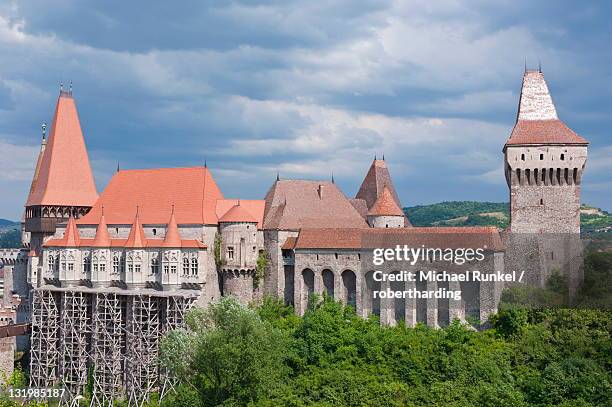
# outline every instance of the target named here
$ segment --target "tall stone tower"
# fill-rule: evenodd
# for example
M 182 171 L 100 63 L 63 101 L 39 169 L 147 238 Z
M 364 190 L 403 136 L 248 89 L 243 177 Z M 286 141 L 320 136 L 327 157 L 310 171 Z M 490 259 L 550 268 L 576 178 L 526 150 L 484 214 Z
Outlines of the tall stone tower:
M 70 216 L 77 218 L 87 213 L 98 197 L 95 185 L 72 91 L 61 90 L 58 99 L 48 141 L 44 139 L 27 201 L 25 205 L 25 231 L 30 233 L 30 245 L 34 252 L 38 253 L 46 237 L 54 234 L 57 223 L 66 222 Z
M 582 174 L 586 163 L 588 142 L 565 125 L 558 117 L 543 74 L 538 71 L 526 71 L 524 75 L 516 123 L 510 137 L 504 146 L 505 174 L 510 191 L 510 231 L 516 233 L 580 233 L 580 194 Z
M 509 251 L 514 254 L 511 264 L 519 258 L 531 258 L 531 266 L 537 263 L 537 267 L 526 267 L 531 273 L 531 281 L 543 286 L 555 269 L 567 275 L 570 285 L 576 285 L 580 278 L 578 268 L 581 251 L 578 247 L 580 228 L 580 200 L 581 180 L 587 157 L 587 141 L 569 128 L 559 119 L 542 72 L 538 70 L 524 73 L 516 122 L 510 137 L 504 146 L 505 174 L 510 193 L 510 235 L 514 236 Z

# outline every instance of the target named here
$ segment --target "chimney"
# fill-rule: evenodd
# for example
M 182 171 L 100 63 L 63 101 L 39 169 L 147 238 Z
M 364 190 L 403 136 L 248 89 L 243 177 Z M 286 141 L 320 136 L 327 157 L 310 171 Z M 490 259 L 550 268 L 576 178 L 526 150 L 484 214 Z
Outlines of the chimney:
M 324 187 L 321 183 L 318 187 L 318 194 L 320 199 L 323 199 L 323 189 Z

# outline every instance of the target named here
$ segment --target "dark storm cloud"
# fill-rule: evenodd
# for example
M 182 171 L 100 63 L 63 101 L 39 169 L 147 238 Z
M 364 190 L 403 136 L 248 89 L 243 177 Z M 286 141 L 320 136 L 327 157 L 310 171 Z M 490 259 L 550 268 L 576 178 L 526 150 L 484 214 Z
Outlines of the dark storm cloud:
M 0 204 L 0 217 L 18 218 L 26 194 L 40 138 L 40 123 L 51 119 L 60 81 L 72 83 L 98 186 L 102 190 L 119 162 L 122 168 L 197 165 L 207 161 L 227 197 L 262 198 L 279 170 L 284 177 L 329 178 L 332 173 L 348 195 L 354 194 L 374 154 L 385 154 L 405 205 L 455 199 L 507 200 L 501 150 L 514 122 L 524 60 L 533 68 L 541 61 L 559 113 L 569 126 L 592 141 L 584 188 L 584 202 L 609 208 L 612 187 L 609 137 L 612 83 L 608 3 L 591 3 L 587 8 L 574 2 L 500 2 L 356 1 L 200 2 L 41 1 L 23 0 L 0 4 L 0 148 L 10 154 L 0 154 L 1 166 L 8 169 L 0 181 L 0 189 L 13 191 Z

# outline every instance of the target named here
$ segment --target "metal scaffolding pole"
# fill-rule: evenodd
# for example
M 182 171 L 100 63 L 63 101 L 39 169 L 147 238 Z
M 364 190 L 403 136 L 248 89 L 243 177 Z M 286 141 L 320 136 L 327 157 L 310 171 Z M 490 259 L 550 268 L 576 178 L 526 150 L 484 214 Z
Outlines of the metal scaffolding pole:
M 85 293 L 77 291 L 68 291 L 61 294 L 62 300 L 60 338 L 60 351 L 61 355 L 60 362 L 61 381 L 70 399 L 82 394 L 87 384 L 87 364 L 89 355 L 87 351 L 88 335 L 91 331 L 90 326 L 90 319 L 88 315 L 89 303 L 89 295 Z
M 93 376 L 94 385 L 91 402 L 91 406 L 113 406 L 113 400 L 119 398 L 122 393 L 122 350 L 124 346 L 123 323 L 123 317 L 125 313 L 124 306 L 121 296 L 114 293 L 97 293 L 93 298 L 93 323 L 92 346 Z
M 48 388 L 52 387 L 56 384 L 58 377 L 58 336 L 60 324 L 59 318 L 58 295 L 48 290 L 34 290 L 33 295 L 32 328 L 31 345 L 30 387 L 35 388 Z
M 161 298 L 141 294 L 128 297 L 127 340 L 128 344 L 126 358 L 126 386 L 129 406 L 142 406 L 148 399 L 150 393 L 158 388 L 159 382 L 159 342 L 161 334 L 160 313 L 160 306 Z

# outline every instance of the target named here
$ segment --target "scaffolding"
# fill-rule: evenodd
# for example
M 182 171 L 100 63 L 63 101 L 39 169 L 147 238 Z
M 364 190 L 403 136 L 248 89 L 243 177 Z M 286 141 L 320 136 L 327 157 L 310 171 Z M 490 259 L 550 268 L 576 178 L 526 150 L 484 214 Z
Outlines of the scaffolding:
M 195 301 L 194 297 L 176 296 L 170 296 L 165 298 L 165 308 L 163 330 L 164 335 L 169 331 L 183 327 L 185 324 L 185 316 L 188 310 L 194 305 Z M 176 378 L 172 377 L 166 369 L 160 367 L 160 376 L 162 383 L 160 390 L 160 400 L 164 398 L 170 390 L 174 390 L 177 382 Z
M 147 402 L 151 393 L 157 391 L 162 399 L 175 385 L 176 381 L 160 366 L 159 351 L 161 338 L 169 331 L 183 327 L 186 313 L 195 303 L 197 296 L 190 293 L 167 293 L 104 290 L 80 287 L 68 288 L 47 286 L 33 291 L 31 366 L 30 387 L 48 388 L 60 385 L 66 390 L 60 405 L 67 405 L 79 399 L 91 386 L 91 407 L 110 407 L 117 399 L 126 398 L 129 406 L 141 406 Z
M 58 305 L 58 300 L 59 296 L 54 292 L 46 290 L 34 290 L 32 302 L 33 306 L 32 317 L 31 350 L 30 383 L 30 387 L 35 388 L 50 388 L 54 386 L 58 378 L 58 341 L 58 336 L 60 324 Z
M 89 295 L 85 293 L 77 291 L 67 291 L 61 295 L 62 300 L 61 303 L 60 351 L 61 355 L 60 362 L 60 366 L 61 382 L 70 400 L 78 395 L 83 393 L 87 384 L 88 342 L 88 336 L 91 332 L 91 328 L 89 315 Z
M 92 348 L 93 376 L 93 392 L 91 400 L 91 406 L 113 406 L 113 400 L 119 398 L 122 393 L 123 359 L 122 354 L 125 346 L 124 329 L 125 303 L 120 296 L 115 293 L 103 293 L 96 293 L 93 297 L 94 302 L 92 307 L 93 319 Z
M 161 335 L 160 322 L 160 306 L 161 298 L 138 294 L 128 297 L 127 336 L 126 371 L 126 387 L 128 398 L 128 406 L 141 406 L 147 401 L 150 393 L 158 388 L 159 378 L 159 363 L 158 358 L 159 343 Z

